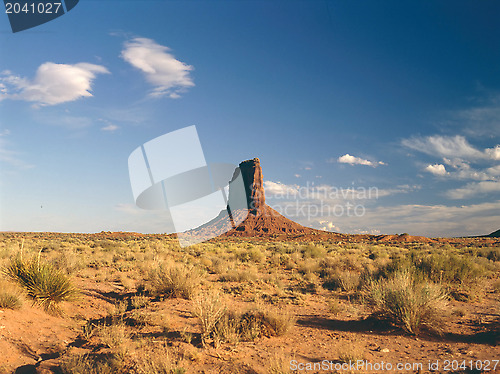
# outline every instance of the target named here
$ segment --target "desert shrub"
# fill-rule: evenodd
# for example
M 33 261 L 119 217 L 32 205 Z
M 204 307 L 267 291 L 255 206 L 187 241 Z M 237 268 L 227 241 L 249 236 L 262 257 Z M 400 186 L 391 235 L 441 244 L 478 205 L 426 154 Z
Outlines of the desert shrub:
M 338 257 L 326 257 L 319 262 L 319 274 L 321 278 L 325 278 L 327 279 L 341 270 L 341 265 L 340 261 Z
M 286 356 L 282 349 L 280 352 L 276 351 L 270 358 L 268 374 L 287 374 L 292 373 L 290 367 L 291 357 L 287 355 Z
M 282 310 L 274 310 L 258 308 L 249 310 L 242 314 L 232 311 L 226 309 L 221 317 L 214 326 L 213 335 L 215 343 L 226 342 L 234 343 L 240 341 L 251 341 L 262 336 L 282 336 L 288 332 L 295 322 L 295 317 L 289 312 Z
M 233 269 L 234 270 L 230 270 L 226 273 L 220 276 L 220 281 L 229 282 L 249 282 L 254 281 L 258 279 L 258 274 L 256 270 L 254 269 L 239 270 Z
M 163 263 L 151 273 L 152 292 L 156 295 L 164 295 L 170 297 L 179 297 L 187 299 L 191 299 L 199 287 L 201 280 L 201 274 L 197 268 L 179 263 L 174 264 L 168 263 Z
M 373 282 L 367 286 L 366 293 L 366 301 L 372 308 L 375 316 L 382 319 L 386 319 L 401 327 L 410 334 L 418 334 L 422 327 L 437 331 L 438 329 L 438 319 L 445 305 L 446 295 L 439 285 L 427 282 L 419 281 L 408 271 L 395 272 L 389 279 L 381 279 Z
M 491 261 L 495 262 L 500 261 L 500 247 L 496 247 L 492 248 L 484 247 L 486 248 L 470 248 L 467 252 L 473 256 L 483 257 L 486 258 Z
M 493 292 L 498 294 L 499 292 L 500 294 L 500 279 L 498 279 L 494 281 L 492 285 L 493 291 Z
M 85 354 L 81 355 L 71 355 L 66 357 L 61 360 L 60 369 L 63 374 L 123 374 L 130 372 L 124 363 L 122 357 L 117 357 L 112 354 L 106 355 Z
M 132 308 L 135 309 L 139 309 L 147 306 L 150 300 L 149 297 L 142 295 L 134 295 L 136 296 L 132 296 L 130 302 Z
M 344 272 L 338 272 L 326 279 L 323 283 L 323 287 L 328 289 L 335 290 L 339 289 L 343 291 L 349 292 L 353 292 L 359 289 L 360 283 L 360 279 L 361 277 L 359 273 L 351 271 L 346 271 Z
M 97 240 L 94 245 L 92 243 L 91 248 L 101 247 L 103 251 L 111 251 L 120 247 L 121 243 L 118 241 L 111 240 L 107 239 Z
M 213 331 L 214 345 L 217 346 L 223 342 L 233 343 L 231 344 L 237 343 L 242 340 L 251 340 L 254 338 L 248 339 L 242 338 L 240 330 L 241 330 L 241 319 L 239 314 L 233 311 L 226 309 L 220 318 L 215 325 Z
M 84 267 L 80 261 L 78 257 L 74 252 L 65 250 L 57 255 L 56 257 L 51 260 L 51 262 L 56 268 L 64 270 L 67 274 L 71 274 L 78 270 L 82 269 Z
M 14 286 L 8 282 L 2 281 L 0 284 L 0 308 L 19 309 L 22 305 L 22 296 L 19 290 Z
M 138 355 L 134 365 L 134 373 L 141 374 L 184 374 L 186 370 L 176 365 L 176 360 L 174 360 L 173 355 L 168 349 L 164 348 L 145 352 L 141 351 Z
M 239 341 L 250 341 L 262 336 L 280 336 L 286 334 L 295 323 L 295 316 L 288 311 L 281 309 L 257 308 L 249 310 L 244 313 L 239 313 L 229 309 L 222 297 L 217 291 L 213 290 L 198 295 L 194 300 L 193 304 L 193 313 L 199 320 L 201 327 L 202 337 L 202 341 L 205 345 L 212 338 L 215 346 L 223 342 L 228 342 L 235 343 Z
M 279 336 L 284 335 L 289 332 L 291 328 L 295 325 L 296 319 L 294 315 L 289 311 L 285 309 L 280 308 L 276 309 L 266 309 L 262 310 L 264 321 L 271 327 L 272 335 Z
M 194 298 L 193 303 L 193 315 L 198 318 L 201 326 L 201 330 L 202 342 L 205 344 L 208 338 L 214 335 L 216 325 L 218 322 L 224 315 L 226 311 L 226 306 L 219 292 L 212 290 L 212 291 L 201 293 Z
M 320 267 L 319 262 L 317 259 L 309 258 L 304 260 L 297 262 L 297 268 L 300 273 L 305 274 L 311 273 L 318 272 L 320 271 Z
M 55 313 L 59 311 L 58 305 L 61 301 L 65 301 L 73 299 L 77 293 L 68 276 L 48 263 L 41 263 L 40 258 L 36 259 L 24 260 L 20 257 L 16 257 L 4 270 L 5 274 L 11 279 L 20 284 L 26 291 L 28 296 L 32 298 L 36 304 L 40 305 L 47 311 Z
M 475 262 L 473 258 L 454 254 L 433 254 L 416 261 L 415 262 L 415 267 L 419 270 L 430 280 L 434 282 L 457 283 L 465 283 L 474 282 L 486 275 L 486 269 Z
M 130 339 L 130 334 L 124 322 L 120 321 L 118 323 L 114 323 L 109 325 L 102 325 L 97 328 L 97 335 L 100 339 L 103 344 L 112 349 L 115 353 L 119 353 L 123 356 L 126 352 L 127 343 Z
M 263 261 L 266 257 L 262 250 L 258 248 L 252 247 L 253 248 L 244 249 L 238 252 L 237 253 L 236 255 L 239 260 L 243 262 L 252 262 L 259 263 Z
M 359 345 L 349 343 L 344 345 L 339 349 L 338 353 L 339 361 L 343 363 L 347 363 L 347 364 L 365 360 L 364 352 Z
M 406 272 L 411 273 L 412 277 L 421 281 L 428 281 L 441 284 L 446 288 L 449 294 L 458 300 L 463 301 L 476 300 L 481 294 L 481 281 L 496 268 L 494 264 L 483 258 L 479 258 L 451 253 L 440 253 L 436 252 L 429 254 L 411 251 L 406 254 L 394 255 L 391 261 L 379 267 L 374 271 L 363 275 L 362 283 L 366 283 L 373 279 L 388 279 L 398 272 Z
M 327 252 L 325 248 L 321 246 L 314 244 L 310 243 L 312 244 L 307 244 L 302 250 L 302 251 L 304 258 L 322 258 L 326 256 Z
M 500 248 L 495 248 L 490 250 L 489 250 L 486 256 L 486 258 L 492 261 L 496 261 L 494 262 L 500 261 Z

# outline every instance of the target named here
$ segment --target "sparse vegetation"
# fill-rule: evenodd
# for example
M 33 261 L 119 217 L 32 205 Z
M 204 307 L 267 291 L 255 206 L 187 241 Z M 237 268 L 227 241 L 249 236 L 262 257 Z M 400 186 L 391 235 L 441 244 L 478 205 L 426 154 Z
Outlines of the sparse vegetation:
M 458 340 L 464 338 L 478 357 L 482 357 L 474 343 L 489 354 L 498 334 L 498 320 L 493 311 L 500 288 L 498 277 L 500 264 L 497 260 L 498 244 L 478 243 L 459 244 L 425 243 L 354 243 L 334 241 L 300 242 L 273 242 L 252 238 L 213 241 L 182 249 L 168 236 L 157 235 L 117 238 L 105 233 L 96 237 L 74 234 L 51 234 L 50 238 L 37 233 L 25 239 L 24 260 L 17 256 L 23 243 L 14 234 L 4 233 L 0 245 L 0 266 L 4 269 L 0 287 L 0 307 L 4 310 L 1 316 L 33 318 L 30 305 L 24 305 L 20 311 L 6 309 L 20 307 L 18 303 L 28 298 L 44 306 L 24 285 L 59 274 L 84 290 L 76 301 L 66 298 L 65 318 L 50 317 L 51 322 L 74 326 L 78 348 L 66 348 L 76 342 L 63 343 L 59 353 L 62 373 L 123 373 L 138 374 L 199 372 L 209 368 L 221 372 L 251 372 L 288 373 L 292 357 L 323 357 L 339 362 L 364 359 L 367 352 L 378 359 L 392 359 L 385 348 L 415 358 L 420 346 L 412 335 L 418 334 L 430 355 L 442 353 L 442 338 L 435 336 L 428 340 L 427 330 L 442 331 Z M 269 359 L 264 368 L 251 367 L 263 355 Z M 386 337 L 388 330 L 398 342 L 399 350 Z M 443 303 L 450 303 L 447 313 L 442 312 Z M 44 347 L 33 346 L 39 352 L 47 353 Z M 13 324 L 2 322 L 8 332 Z M 457 350 L 453 342 L 447 342 L 451 350 Z M 465 358 L 470 350 L 459 351 Z M 15 369 L 5 364 L 5 372 Z M 484 303 L 489 313 L 481 312 Z M 55 309 L 60 302 L 52 300 Z

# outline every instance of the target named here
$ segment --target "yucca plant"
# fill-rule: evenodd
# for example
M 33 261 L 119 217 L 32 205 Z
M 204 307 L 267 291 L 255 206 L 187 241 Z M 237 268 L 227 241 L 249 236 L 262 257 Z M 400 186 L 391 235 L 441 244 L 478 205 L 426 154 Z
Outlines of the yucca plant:
M 10 264 L 4 269 L 4 273 L 11 279 L 17 282 L 25 289 L 28 296 L 32 298 L 35 303 L 43 307 L 46 311 L 54 313 L 59 312 L 58 304 L 62 301 L 71 300 L 77 293 L 68 276 L 50 264 L 40 262 L 40 253 L 37 259 L 33 258 L 24 261 L 21 255 L 12 260 Z

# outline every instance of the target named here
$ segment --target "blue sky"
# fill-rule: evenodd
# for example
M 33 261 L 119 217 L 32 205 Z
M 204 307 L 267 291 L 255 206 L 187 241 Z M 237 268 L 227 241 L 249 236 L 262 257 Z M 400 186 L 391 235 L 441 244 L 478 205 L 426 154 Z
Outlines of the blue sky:
M 442 236 L 485 234 L 500 228 L 500 2 L 440 1 L 208 1 L 82 1 L 70 13 L 36 28 L 13 34 L 5 14 L 0 21 L 0 230 L 85 232 L 112 231 L 169 232 L 173 229 L 168 213 L 144 211 L 135 206 L 129 180 L 127 158 L 134 149 L 153 138 L 187 126 L 196 125 L 207 161 L 235 163 L 254 157 L 261 158 L 268 203 L 304 225 L 341 232 L 387 234 L 406 232 L 419 235 Z M 353 215 L 349 204 L 358 209 Z

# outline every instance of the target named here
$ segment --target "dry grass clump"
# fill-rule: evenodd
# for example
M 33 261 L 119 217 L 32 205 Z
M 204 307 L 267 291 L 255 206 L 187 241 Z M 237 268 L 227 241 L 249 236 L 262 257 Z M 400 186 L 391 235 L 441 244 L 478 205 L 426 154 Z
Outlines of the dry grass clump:
M 204 343 L 214 334 L 216 325 L 226 312 L 226 306 L 220 293 L 214 290 L 207 292 L 201 293 L 194 298 L 193 303 L 193 313 L 199 320 L 201 327 L 201 336 Z
M 257 270 L 253 268 L 242 270 L 233 269 L 220 276 L 219 280 L 225 282 L 249 282 L 256 281 L 259 276 Z
M 333 300 L 328 303 L 328 311 L 334 316 L 336 316 L 340 314 L 346 310 L 347 309 L 346 305 L 342 303 L 338 300 Z
M 269 364 L 269 368 L 268 373 L 271 374 L 287 374 L 292 373 L 290 366 L 291 357 L 287 355 L 282 351 L 277 351 L 271 356 Z
M 112 354 L 106 355 L 85 354 L 81 355 L 71 355 L 64 358 L 61 362 L 60 369 L 63 374 L 127 374 L 130 372 L 123 361 L 123 359 Z
M 312 243 L 308 244 L 303 247 L 302 252 L 304 258 L 321 258 L 325 257 L 327 253 L 326 249 L 322 246 Z
M 263 253 L 264 248 L 256 248 L 252 246 L 252 247 L 244 249 L 238 250 L 236 250 L 236 258 L 243 262 L 250 262 L 259 263 L 265 260 L 266 256 L 264 252 Z
M 130 334 L 127 329 L 126 325 L 122 322 L 119 323 L 108 325 L 99 326 L 98 328 L 97 335 L 100 339 L 103 344 L 112 349 L 122 349 L 127 342 L 128 342 L 130 338 Z
M 454 254 L 438 254 L 436 253 L 414 261 L 417 268 L 423 272 L 430 280 L 435 282 L 456 283 L 467 283 L 474 282 L 486 275 L 487 270 L 476 262 L 471 257 L 461 256 Z
M 325 288 L 334 290 L 339 289 L 346 292 L 353 292 L 359 289 L 361 282 L 361 276 L 358 272 L 350 271 L 345 271 L 343 272 L 338 272 L 334 274 L 325 280 L 323 284 Z
M 384 278 L 391 278 L 396 272 L 405 271 L 412 273 L 414 277 L 423 281 L 428 281 L 442 285 L 453 298 L 460 301 L 472 301 L 480 298 L 484 292 L 484 288 L 482 284 L 488 275 L 495 272 L 496 265 L 484 258 L 478 258 L 460 254 L 456 250 L 446 249 L 444 253 L 436 252 L 426 253 L 413 250 L 406 253 L 396 253 L 392 255 L 391 261 L 378 268 L 372 272 L 371 276 L 377 279 Z
M 162 295 L 170 297 L 178 297 L 187 299 L 191 299 L 195 294 L 199 287 L 201 282 L 201 275 L 199 270 L 193 266 L 177 263 L 163 263 L 156 269 L 151 272 L 152 293 L 156 295 Z
M 147 351 L 141 350 L 134 363 L 133 372 L 139 374 L 183 374 L 187 371 L 182 367 L 178 367 L 170 351 L 166 348 L 159 349 Z
M 22 305 L 23 301 L 22 295 L 19 289 L 12 284 L 8 282 L 4 281 L 0 281 L 0 308 L 16 309 L 20 309 Z
M 439 317 L 444 310 L 446 298 L 446 294 L 439 285 L 423 281 L 417 281 L 413 274 L 408 271 L 395 272 L 389 279 L 381 279 L 370 283 L 366 289 L 366 301 L 372 308 L 375 316 L 382 319 L 386 319 L 401 327 L 410 334 L 418 334 L 423 327 L 435 331 L 439 331 Z
M 240 341 L 250 341 L 262 336 L 280 336 L 286 334 L 295 323 L 295 316 L 286 310 L 280 309 L 278 310 L 260 307 L 248 311 L 244 313 L 239 313 L 228 309 L 227 304 L 220 294 L 214 290 L 199 294 L 194 300 L 193 314 L 199 319 L 201 327 L 201 335 L 203 344 L 207 344 L 211 339 L 216 347 L 223 342 L 236 343 Z
M 349 343 L 341 347 L 338 352 L 339 360 L 340 362 L 345 363 L 353 363 L 357 362 L 361 360 L 362 362 L 365 358 L 364 353 L 359 345 L 351 344 L 353 343 Z
M 54 313 L 60 312 L 58 304 L 62 301 L 72 300 L 76 296 L 77 292 L 67 275 L 48 263 L 40 263 L 40 256 L 28 260 L 24 260 L 19 256 L 12 260 L 10 264 L 4 269 L 4 273 L 11 279 L 18 283 L 22 288 L 26 290 L 28 296 L 33 299 L 35 303 L 43 307 L 46 311 Z

